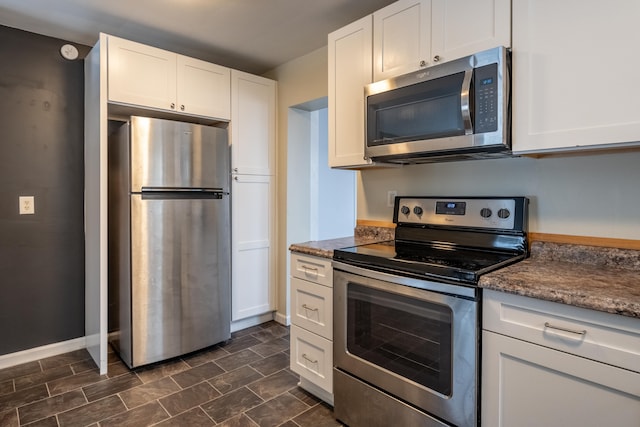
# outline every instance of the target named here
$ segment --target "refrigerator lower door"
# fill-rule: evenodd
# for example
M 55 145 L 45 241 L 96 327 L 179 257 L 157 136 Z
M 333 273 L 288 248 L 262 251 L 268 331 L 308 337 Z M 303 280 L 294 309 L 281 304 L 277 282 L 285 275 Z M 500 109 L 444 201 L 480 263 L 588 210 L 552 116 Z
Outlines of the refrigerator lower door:
M 131 358 L 121 355 L 131 367 L 139 366 L 177 356 L 209 346 L 230 338 L 230 222 L 229 197 L 189 199 L 185 197 L 165 198 L 155 195 L 148 196 L 135 194 L 131 196 L 131 313 L 130 322 Z

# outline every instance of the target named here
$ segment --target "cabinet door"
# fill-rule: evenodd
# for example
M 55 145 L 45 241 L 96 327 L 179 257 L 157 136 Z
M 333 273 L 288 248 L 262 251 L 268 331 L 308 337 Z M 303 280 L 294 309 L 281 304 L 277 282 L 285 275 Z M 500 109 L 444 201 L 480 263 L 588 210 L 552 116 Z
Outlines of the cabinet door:
M 373 13 L 373 80 L 377 81 L 409 72 L 417 69 L 424 65 L 430 65 L 431 31 L 431 0 L 400 0 Z M 426 62 L 421 65 L 421 61 Z
M 275 216 L 273 210 L 274 191 L 272 177 L 268 176 L 244 175 L 246 176 L 235 176 L 232 183 L 232 321 L 240 320 L 249 317 L 266 313 L 274 310 L 274 251 L 273 244 Z
M 365 85 L 371 83 L 372 71 L 372 16 L 367 16 L 332 33 L 328 37 L 328 141 L 328 159 L 330 167 L 348 167 L 371 164 L 364 157 L 365 136 L 364 131 L 364 111 L 365 107 L 364 90 Z
M 635 83 L 640 62 L 637 52 L 637 23 L 640 19 L 640 2 L 622 0 L 581 2 L 578 10 L 573 3 L 551 0 L 513 0 L 513 148 L 516 153 L 577 150 L 583 148 L 611 148 L 615 144 L 640 141 L 640 86 Z
M 273 175 L 275 170 L 276 110 L 276 82 L 272 80 L 235 70 L 231 70 L 232 83 L 231 87 L 232 93 L 231 135 L 232 153 L 232 169 L 234 173 L 264 175 Z
M 483 330 L 482 393 L 482 425 L 492 426 L 549 427 L 579 426 L 583 427 L 616 426 L 636 426 L 640 417 L 640 374 L 501 335 Z
M 230 69 L 214 64 L 185 56 L 177 55 L 177 109 L 181 112 L 192 115 L 197 115 L 229 120 L 230 116 Z
M 432 0 L 432 20 L 431 35 L 432 39 L 431 56 L 431 63 L 438 62 L 445 62 L 499 46 L 511 47 L 511 0 Z
M 176 54 L 163 50 L 111 36 L 108 36 L 108 98 L 110 102 L 117 102 L 167 110 L 175 110 L 176 96 Z

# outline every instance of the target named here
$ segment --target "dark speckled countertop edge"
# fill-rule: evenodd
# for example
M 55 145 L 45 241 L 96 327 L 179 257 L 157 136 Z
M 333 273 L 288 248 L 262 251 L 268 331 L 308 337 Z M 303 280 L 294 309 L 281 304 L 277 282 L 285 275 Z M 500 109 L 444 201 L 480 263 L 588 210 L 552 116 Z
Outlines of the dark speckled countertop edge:
M 541 242 L 533 242 L 530 258 L 499 270 L 481 276 L 479 286 L 483 288 L 605 312 L 629 317 L 640 318 L 640 251 L 611 248 L 600 248 L 576 245 Z
M 291 244 L 289 250 L 293 252 L 309 255 L 332 259 L 334 250 L 339 249 L 390 240 L 394 240 L 394 229 L 378 227 L 363 226 L 365 227 L 356 227 L 354 236 L 332 239 Z
M 372 239 L 358 238 L 351 236 L 353 237 L 348 237 L 333 239 L 318 241 L 310 241 L 301 243 L 293 244 L 289 247 L 290 251 L 308 255 L 331 259 L 333 258 L 333 250 L 376 242 Z

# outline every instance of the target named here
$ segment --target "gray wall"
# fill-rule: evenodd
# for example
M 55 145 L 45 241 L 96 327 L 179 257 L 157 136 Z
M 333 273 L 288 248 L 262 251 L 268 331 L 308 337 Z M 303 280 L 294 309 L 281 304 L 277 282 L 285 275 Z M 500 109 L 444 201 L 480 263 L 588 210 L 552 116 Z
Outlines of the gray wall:
M 90 48 L 76 44 L 81 57 L 74 61 L 65 60 L 59 53 L 64 41 L 0 26 L 0 355 L 84 336 L 84 271 L 83 174 L 84 66 L 82 60 Z M 20 195 L 35 196 L 35 215 L 19 215 L 18 199 Z

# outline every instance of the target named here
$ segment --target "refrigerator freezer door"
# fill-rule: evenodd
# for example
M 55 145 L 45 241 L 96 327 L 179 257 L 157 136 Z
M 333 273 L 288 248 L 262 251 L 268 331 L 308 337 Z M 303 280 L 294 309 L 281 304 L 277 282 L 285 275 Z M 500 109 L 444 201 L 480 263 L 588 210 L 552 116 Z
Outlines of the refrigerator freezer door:
M 131 314 L 132 366 L 138 366 L 180 355 L 223 341 L 230 337 L 230 268 L 229 197 L 217 198 L 205 195 L 195 199 L 179 198 L 164 198 L 136 194 L 131 196 L 131 256 L 132 260 L 131 283 L 132 310 Z
M 143 188 L 202 188 L 221 189 L 228 193 L 229 185 L 229 167 L 230 155 L 226 129 L 144 117 L 131 117 L 130 131 L 131 135 L 131 192 L 136 193 L 141 192 Z

